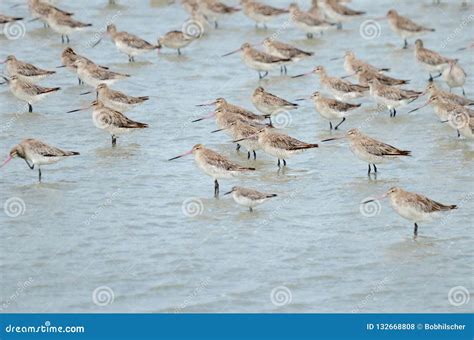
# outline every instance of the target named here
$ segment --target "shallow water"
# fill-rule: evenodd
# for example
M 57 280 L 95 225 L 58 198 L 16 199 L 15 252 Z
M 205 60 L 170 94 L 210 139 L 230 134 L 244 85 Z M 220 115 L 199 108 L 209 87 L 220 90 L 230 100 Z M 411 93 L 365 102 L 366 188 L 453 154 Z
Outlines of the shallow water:
M 409 50 L 401 50 L 402 41 L 390 31 L 385 20 L 380 22 L 380 35 L 367 40 L 358 32 L 363 18 L 345 25 L 343 31 L 330 31 L 321 39 L 308 40 L 282 17 L 269 25 L 269 30 L 256 29 L 251 21 L 239 14 L 220 22 L 220 27 L 183 50 L 182 57 L 169 50 L 138 57 L 133 65 L 108 40 L 91 49 L 94 32 L 71 35 L 71 47 L 99 63 L 132 75 L 131 79 L 116 84 L 116 88 L 133 95 L 149 95 L 152 99 L 127 115 L 134 119 L 149 123 L 151 128 L 119 138 L 117 148 L 111 148 L 109 135 L 93 127 L 90 112 L 64 113 L 87 104 L 93 98 L 78 95 L 89 88 L 77 85 L 76 76 L 64 69 L 41 84 L 62 87 L 62 91 L 35 105 L 35 113 L 20 113 L 23 107 L 4 86 L 0 87 L 0 151 L 4 155 L 23 138 L 34 137 L 63 148 L 80 151 L 82 155 L 43 169 L 43 184 L 37 184 L 37 171 L 31 171 L 18 159 L 1 170 L 0 203 L 11 207 L 0 211 L 0 310 L 13 312 L 472 312 L 472 301 L 456 306 L 447 298 L 451 289 L 460 285 L 473 292 L 472 181 L 473 142 L 456 138 L 455 130 L 438 122 L 430 107 L 407 115 L 408 110 L 421 105 L 425 98 L 400 109 L 395 120 L 384 112 L 371 119 L 375 106 L 369 99 L 362 99 L 363 107 L 341 126 L 341 133 L 353 127 L 391 144 L 412 151 L 413 157 L 380 165 L 378 178 L 367 178 L 367 165 L 355 158 L 345 142 L 328 143 L 290 159 L 288 168 L 278 173 L 275 159 L 259 151 L 257 161 L 247 161 L 245 152 L 236 153 L 228 135 L 209 132 L 215 129 L 214 122 L 189 123 L 195 117 L 209 112 L 194 106 L 221 96 L 234 103 L 253 109 L 249 96 L 258 84 L 290 101 L 320 89 L 316 76 L 296 79 L 280 77 L 277 69 L 259 83 L 257 73 L 243 65 L 239 56 L 219 57 L 246 42 L 257 42 L 270 35 L 316 53 L 313 57 L 289 68 L 289 76 L 305 72 L 322 63 L 331 75 L 345 75 L 341 61 L 328 61 L 351 48 L 357 56 L 380 66 L 392 68 L 391 76 L 412 80 L 408 88 L 423 89 L 428 75 L 414 62 L 412 38 Z M 350 6 L 369 11 L 365 19 L 384 15 L 389 5 L 438 31 L 424 36 L 425 46 L 459 59 L 469 76 L 465 88 L 469 97 L 474 98 L 472 50 L 455 51 L 472 43 L 473 21 L 465 18 L 473 15 L 472 3 L 465 9 L 455 0 L 436 7 L 429 2 L 355 1 Z M 109 21 L 152 42 L 171 29 L 179 29 L 188 16 L 180 6 L 166 1 L 120 1 L 121 6 L 106 6 L 106 0 L 90 0 L 87 7 L 75 2 L 58 1 L 58 5 L 77 13 L 77 19 L 93 23 L 96 31 Z M 190 157 L 168 163 L 167 159 L 189 149 L 199 142 L 259 171 L 236 180 L 221 180 L 221 193 L 238 184 L 276 193 L 280 196 L 250 213 L 226 197 L 214 200 L 212 179 L 201 174 Z M 393 185 L 421 193 L 440 201 L 461 206 L 453 214 L 429 224 L 421 224 L 417 241 L 412 239 L 412 226 L 383 202 L 371 218 L 360 213 L 359 203 L 370 196 L 380 195 Z M 43 27 L 39 21 L 26 24 L 26 36 L 14 41 L 0 35 L 0 59 L 9 54 L 51 70 L 60 64 L 61 38 Z M 300 109 L 280 118 L 289 134 L 311 143 L 329 137 L 328 123 L 317 114 L 310 103 L 303 103 Z M 26 16 L 26 7 L 9 8 L 18 1 L 1 1 L 0 12 Z M 14 216 L 12 203 L 19 202 L 19 216 Z M 282 7 L 290 1 L 277 1 Z

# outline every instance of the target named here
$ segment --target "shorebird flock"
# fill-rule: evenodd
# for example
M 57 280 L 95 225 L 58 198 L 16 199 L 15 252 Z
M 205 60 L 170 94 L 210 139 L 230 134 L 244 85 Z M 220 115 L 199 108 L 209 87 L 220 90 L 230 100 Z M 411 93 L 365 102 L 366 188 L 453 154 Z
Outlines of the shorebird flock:
M 240 47 L 221 56 L 226 58 L 239 53 L 245 65 L 258 73 L 260 80 L 272 74 L 286 77 L 289 67 L 303 60 L 312 60 L 315 66 L 307 72 L 289 77 L 289 81 L 298 82 L 298 78 L 312 76 L 318 80 L 319 87 L 311 90 L 303 89 L 300 97 L 289 100 L 270 92 L 258 82 L 249 97 L 257 113 L 221 98 L 197 106 L 214 108 L 211 114 L 192 120 L 196 122 L 214 119 L 218 128 L 212 132 L 223 132 L 228 135 L 239 153 L 242 147 L 247 151 L 248 164 L 240 164 L 202 144 L 195 144 L 191 150 L 169 159 L 174 160 L 192 154 L 199 169 L 214 180 L 214 196 L 218 199 L 220 191 L 219 181 L 259 171 L 252 163 L 260 152 L 273 157 L 279 170 L 286 167 L 289 157 L 316 149 L 323 143 L 335 140 L 347 140 L 354 155 L 368 165 L 367 176 L 377 176 L 377 165 L 396 158 L 408 158 L 412 151 L 390 145 L 367 135 L 358 128 L 351 126 L 350 116 L 358 111 L 362 104 L 357 100 L 368 97 L 379 107 L 383 107 L 394 120 L 401 109 L 424 97 L 427 99 L 409 113 L 430 105 L 441 123 L 447 123 L 456 130 L 459 139 L 474 139 L 474 111 L 467 107 L 474 104 L 466 95 L 465 83 L 467 75 L 458 59 L 444 55 L 424 44 L 422 36 L 437 34 L 436 22 L 416 22 L 410 18 L 412 13 L 399 13 L 396 8 L 388 9 L 384 17 L 376 18 L 370 17 L 370 8 L 359 9 L 356 2 L 337 0 L 308 0 L 306 6 L 292 2 L 287 8 L 271 6 L 269 1 L 240 0 L 240 4 L 231 5 L 217 0 L 180 0 L 180 5 L 189 13 L 191 21 L 198 24 L 200 31 L 198 35 L 190 34 L 183 30 L 168 31 L 151 43 L 126 30 L 120 23 L 110 23 L 90 48 L 98 48 L 103 39 L 110 39 L 119 52 L 127 56 L 128 62 L 133 63 L 148 53 L 159 53 L 162 48 L 175 50 L 177 54 L 186 53 L 186 47 L 195 44 L 198 49 L 200 35 L 205 33 L 211 35 L 213 30 L 224 29 L 226 18 L 242 13 L 260 29 L 266 30 L 277 17 L 286 17 L 290 25 L 286 28 L 300 31 L 302 39 L 325 39 L 325 33 L 331 30 L 336 32 L 333 38 L 344 42 L 343 24 L 368 19 L 387 22 L 393 33 L 404 42 L 397 49 L 413 49 L 413 58 L 426 73 L 426 89 L 410 89 L 410 79 L 400 79 L 390 73 L 393 65 L 386 65 L 386 58 L 380 57 L 380 65 L 372 65 L 356 57 L 354 50 L 326 61 L 316 57 L 315 51 L 304 50 L 271 36 L 254 42 L 242 41 Z M 26 0 L 32 21 L 40 20 L 60 37 L 65 49 L 58 51 L 58 62 L 78 78 L 78 85 L 92 88 L 81 95 L 96 94 L 96 99 L 85 107 L 72 109 L 68 113 L 91 109 L 94 126 L 110 134 L 112 147 L 116 147 L 118 136 L 133 131 L 148 128 L 148 124 L 132 120 L 123 114 L 149 100 L 148 96 L 132 96 L 113 89 L 115 82 L 124 81 L 134 75 L 117 72 L 78 53 L 69 44 L 74 43 L 74 33 L 90 29 L 93 24 L 77 19 L 80 15 L 57 7 L 46 0 Z M 44 87 L 37 84 L 46 78 L 54 75 L 56 71 L 43 69 L 2 50 L 1 62 L 5 67 L 1 77 L 13 96 L 27 104 L 29 113 L 34 110 L 33 105 L 51 95 L 59 95 L 60 87 Z M 272 119 L 280 113 L 298 110 L 301 106 L 298 102 L 307 100 L 314 104 L 314 110 L 329 123 L 329 130 L 340 130 L 343 122 L 348 131 L 316 143 L 312 141 L 302 141 L 289 135 L 274 125 Z M 440 212 L 456 209 L 456 205 L 445 205 L 418 194 L 394 186 L 378 199 L 388 197 L 394 210 L 400 215 L 414 223 L 414 236 L 418 234 L 418 223 L 429 220 Z M 42 166 L 60 161 L 70 156 L 78 156 L 80 152 L 63 150 L 28 137 L 12 148 L 2 167 L 15 158 L 22 158 L 31 170 L 37 167 L 40 183 Z M 277 195 L 235 185 L 226 195 L 231 195 L 235 202 L 251 210 Z M 345 77 L 338 77 L 327 71 L 326 64 L 342 59 Z M 6 25 L 27 19 L 2 13 L 0 17 L 0 25 Z M 460 46 L 459 50 L 474 48 L 470 46 Z

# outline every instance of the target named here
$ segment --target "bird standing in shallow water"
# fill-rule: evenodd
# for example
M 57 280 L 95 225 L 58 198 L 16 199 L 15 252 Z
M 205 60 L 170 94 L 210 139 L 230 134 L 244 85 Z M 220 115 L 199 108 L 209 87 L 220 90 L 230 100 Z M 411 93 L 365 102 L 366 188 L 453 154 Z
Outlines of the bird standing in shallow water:
M 233 194 L 232 197 L 236 203 L 243 206 L 248 207 L 250 212 L 252 212 L 253 208 L 269 200 L 269 199 L 277 196 L 276 194 L 272 194 L 260 192 L 256 190 L 237 186 L 234 186 L 231 191 L 224 194 L 225 195 Z
M 79 152 L 71 151 L 64 151 L 58 148 L 50 146 L 45 143 L 35 139 L 26 139 L 11 149 L 7 158 L 0 167 L 0 168 L 4 166 L 14 158 L 18 157 L 24 159 L 30 169 L 34 169 L 35 165 L 37 166 L 39 175 L 39 182 L 41 182 L 41 166 L 55 163 L 69 156 L 79 155 Z
M 391 187 L 385 194 L 378 198 L 365 201 L 362 204 L 370 203 L 378 199 L 389 197 L 392 208 L 401 216 L 408 220 L 412 221 L 414 224 L 414 237 L 418 236 L 418 223 L 432 220 L 433 218 L 437 217 L 438 213 L 447 211 L 457 209 L 457 205 L 445 205 L 432 200 L 425 196 L 415 193 L 406 191 L 398 187 Z
M 419 36 L 424 34 L 428 32 L 434 32 L 435 29 L 425 27 L 417 24 L 408 18 L 403 16 L 399 15 L 397 11 L 391 8 L 387 13 L 386 17 L 387 17 L 390 27 L 396 34 L 404 39 L 404 44 L 403 49 L 407 49 L 408 45 L 407 39 L 411 37 Z
M 398 156 L 410 156 L 411 151 L 401 150 L 388 144 L 379 141 L 363 134 L 357 129 L 352 129 L 347 132 L 345 136 L 329 138 L 321 141 L 324 142 L 345 138 L 349 138 L 351 151 L 360 159 L 368 163 L 368 171 L 367 173 L 370 177 L 371 169 L 371 163 L 373 166 L 375 175 L 377 172 L 377 166 L 375 165 Z
M 223 179 L 232 178 L 248 171 L 254 171 L 256 168 L 242 166 L 231 161 L 224 156 L 210 149 L 206 148 L 201 144 L 196 144 L 190 151 L 172 158 L 169 161 L 186 156 L 187 155 L 193 154 L 198 167 L 206 174 L 210 176 L 214 179 L 214 196 L 216 199 L 219 195 L 219 186 L 218 179 Z
M 15 75 L 23 81 L 27 81 L 31 83 L 35 83 L 57 72 L 41 69 L 33 65 L 19 60 L 13 55 L 9 55 L 4 62 L 0 62 L 0 64 L 6 64 L 7 73 L 11 76 Z

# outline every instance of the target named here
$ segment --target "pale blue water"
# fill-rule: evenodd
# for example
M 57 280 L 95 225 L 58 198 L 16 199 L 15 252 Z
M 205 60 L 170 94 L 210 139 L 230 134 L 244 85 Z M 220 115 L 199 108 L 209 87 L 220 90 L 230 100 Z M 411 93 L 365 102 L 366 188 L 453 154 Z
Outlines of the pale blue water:
M 257 162 L 247 161 L 245 152 L 236 153 L 228 135 L 209 133 L 216 128 L 213 122 L 189 123 L 196 116 L 208 113 L 194 106 L 220 96 L 253 110 L 249 96 L 258 85 L 291 100 L 320 89 L 316 76 L 294 79 L 279 76 L 278 69 L 260 83 L 255 72 L 243 65 L 239 56 L 219 57 L 246 42 L 254 43 L 272 35 L 315 53 L 314 57 L 289 67 L 289 75 L 305 72 L 322 63 L 331 75 L 345 75 L 341 61 L 328 61 L 352 48 L 358 57 L 380 66 L 392 68 L 391 76 L 412 80 L 408 88 L 423 90 L 427 76 L 414 61 L 412 38 L 409 50 L 401 50 L 402 41 L 391 32 L 385 20 L 380 22 L 380 36 L 366 41 L 358 31 L 363 20 L 383 16 L 389 6 L 438 30 L 423 37 L 426 46 L 458 59 L 469 76 L 465 88 L 469 97 L 474 98 L 472 50 L 455 51 L 473 42 L 473 7 L 461 8 L 460 1 L 443 2 L 438 8 L 429 1 L 354 1 L 350 6 L 370 12 L 367 16 L 344 25 L 344 30 L 327 32 L 322 39 L 308 40 L 282 17 L 270 24 L 268 31 L 255 30 L 253 23 L 241 14 L 220 21 L 220 27 L 184 49 L 182 57 L 169 50 L 138 57 L 133 65 L 108 40 L 91 49 L 95 31 L 71 35 L 71 47 L 101 64 L 133 76 L 114 87 L 133 95 L 150 95 L 150 101 L 127 114 L 134 119 L 151 124 L 147 130 L 121 137 L 116 148 L 111 149 L 109 136 L 93 126 L 90 112 L 68 114 L 64 112 L 84 105 L 93 98 L 78 95 L 89 88 L 77 85 L 76 77 L 64 69 L 41 84 L 62 87 L 62 91 L 35 105 L 35 113 L 18 114 L 21 106 L 5 86 L 0 87 L 0 153 L 6 157 L 11 147 L 25 137 L 34 137 L 63 148 L 80 151 L 82 155 L 43 169 L 44 184 L 37 185 L 37 172 L 29 170 L 23 161 L 16 160 L 0 171 L 0 206 L 17 198 L 25 203 L 17 218 L 0 209 L 0 308 L 10 312 L 472 312 L 472 300 L 457 307 L 448 300 L 449 289 L 459 286 L 473 292 L 472 190 L 473 152 L 472 142 L 458 138 L 450 127 L 439 123 L 429 107 L 410 115 L 406 112 L 424 103 L 424 98 L 402 109 L 394 120 L 385 112 L 372 119 L 368 118 L 375 105 L 368 99 L 361 100 L 363 108 L 341 126 L 342 132 L 357 126 L 369 135 L 413 152 L 413 157 L 379 166 L 378 179 L 367 179 L 366 164 L 354 158 L 345 142 L 328 143 L 290 159 L 288 168 L 278 174 L 275 159 L 259 151 Z M 58 1 L 57 5 L 76 13 L 77 19 L 92 23 L 97 31 L 109 21 L 152 42 L 169 30 L 179 29 L 188 16 L 180 6 L 163 1 L 119 1 L 120 6 L 109 7 L 106 0 L 93 0 L 86 3 Z M 252 215 L 229 198 L 213 199 L 213 180 L 198 171 L 191 157 L 168 163 L 167 159 L 189 149 L 199 142 L 259 171 L 240 179 L 221 181 L 221 193 L 237 184 L 277 193 L 279 197 L 256 209 Z M 378 195 L 396 185 L 446 203 L 459 204 L 460 208 L 446 219 L 420 225 L 420 237 L 413 242 L 411 224 L 399 216 L 383 201 L 379 214 L 371 218 L 361 215 L 358 204 L 368 196 Z M 51 70 L 60 64 L 61 38 L 37 22 L 26 23 L 26 36 L 12 41 L 0 35 L 0 60 L 10 54 Z M 329 137 L 328 123 L 317 114 L 310 103 L 302 103 L 302 108 L 292 113 L 287 133 L 310 143 Z M 9 8 L 20 1 L 4 0 L 0 2 L 0 13 L 27 16 L 27 7 Z M 195 217 L 188 215 L 181 208 L 192 199 L 200 213 Z M 272 289 L 284 286 L 282 300 L 271 301 Z M 271 1 L 285 7 L 290 1 Z

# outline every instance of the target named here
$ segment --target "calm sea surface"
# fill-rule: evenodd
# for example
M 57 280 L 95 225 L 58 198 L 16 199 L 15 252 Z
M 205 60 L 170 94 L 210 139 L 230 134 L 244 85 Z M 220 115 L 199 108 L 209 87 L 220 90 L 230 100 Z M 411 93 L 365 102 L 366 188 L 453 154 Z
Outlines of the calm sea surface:
M 427 47 L 459 60 L 469 76 L 465 88 L 468 96 L 474 99 L 474 50 L 456 51 L 472 42 L 474 17 L 473 6 L 461 7 L 460 1 L 445 1 L 438 7 L 430 1 L 352 1 L 351 7 L 368 11 L 369 15 L 344 25 L 344 30 L 327 32 L 322 39 L 309 40 L 283 17 L 269 24 L 269 30 L 256 30 L 253 23 L 241 13 L 220 21 L 220 29 L 207 29 L 208 34 L 184 49 L 182 57 L 167 49 L 137 57 L 133 64 L 107 40 L 92 49 L 89 44 L 108 21 L 151 42 L 168 31 L 181 28 L 188 15 L 179 5 L 161 1 L 118 0 L 120 5 L 108 7 L 106 0 L 90 0 L 82 2 L 56 1 L 57 5 L 73 12 L 79 20 L 94 23 L 94 30 L 71 35 L 71 47 L 99 63 L 133 76 L 114 87 L 132 95 L 149 95 L 151 100 L 127 114 L 130 118 L 149 123 L 151 128 L 118 138 L 118 146 L 112 149 L 109 135 L 93 126 L 90 112 L 65 113 L 86 105 L 94 97 L 78 95 L 90 88 L 77 85 L 77 78 L 64 68 L 40 84 L 47 86 L 62 86 L 62 90 L 34 106 L 34 113 L 22 113 L 22 105 L 3 84 L 0 88 L 0 153 L 3 158 L 22 138 L 33 137 L 66 149 L 81 151 L 81 155 L 43 169 L 43 184 L 37 184 L 37 172 L 29 170 L 22 160 L 14 161 L 0 171 L 0 209 L 0 309 L 5 312 L 466 312 L 472 311 L 472 301 L 459 305 L 459 291 L 465 301 L 473 290 L 473 142 L 456 138 L 456 131 L 438 121 L 430 106 L 410 115 L 406 112 L 424 103 L 426 97 L 400 109 L 395 120 L 386 111 L 374 117 L 375 104 L 369 99 L 361 99 L 362 108 L 341 126 L 341 132 L 329 133 L 328 123 L 315 112 L 310 102 L 280 120 L 290 135 L 312 143 L 357 127 L 371 136 L 413 152 L 413 157 L 380 165 L 377 179 L 366 177 L 367 165 L 355 158 L 345 142 L 328 143 L 290 159 L 288 168 L 278 173 L 275 159 L 258 151 L 258 161 L 247 161 L 245 152 L 236 153 L 228 135 L 210 132 L 216 128 L 213 120 L 191 123 L 192 119 L 211 111 L 194 106 L 220 97 L 253 110 L 250 95 L 258 85 L 291 101 L 320 89 L 316 76 L 294 79 L 288 76 L 306 72 L 321 63 L 330 75 L 344 76 L 342 61 L 328 61 L 350 49 L 360 58 L 391 70 L 390 76 L 412 80 L 407 88 L 423 90 L 428 76 L 415 62 L 412 38 L 408 50 L 401 50 L 403 42 L 392 33 L 385 20 L 369 23 L 376 33 L 359 33 L 364 20 L 384 16 L 389 6 L 437 30 L 423 38 Z M 166 159 L 186 151 L 199 142 L 259 171 L 237 180 L 221 180 L 221 193 L 238 184 L 280 195 L 251 213 L 228 198 L 213 199 L 213 180 L 199 171 L 190 157 L 170 162 Z M 432 224 L 421 224 L 417 241 L 412 240 L 412 224 L 398 216 L 385 200 L 374 212 L 360 211 L 360 201 L 383 193 L 392 185 L 419 192 L 439 201 L 461 206 L 456 212 Z M 277 69 L 262 81 L 242 63 L 239 55 L 219 57 L 246 42 L 256 43 L 271 35 L 315 53 L 313 57 L 289 68 L 289 75 L 280 77 Z M 37 21 L 26 23 L 26 36 L 12 41 L 0 35 L 0 60 L 10 54 L 44 68 L 53 69 L 60 64 L 61 38 Z M 1 0 L 0 13 L 27 16 L 27 6 L 9 8 L 20 1 Z M 290 1 L 270 1 L 274 5 L 287 6 Z M 310 1 L 299 1 L 305 8 Z

